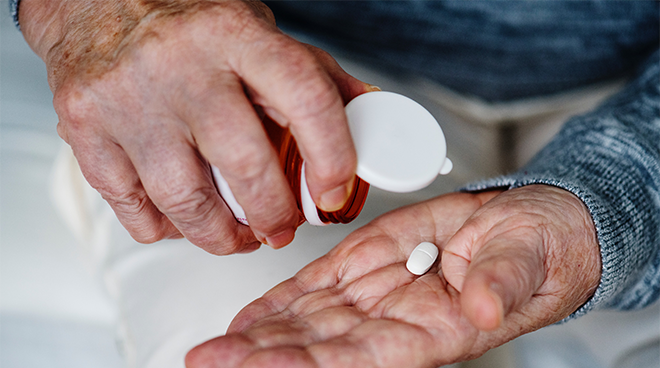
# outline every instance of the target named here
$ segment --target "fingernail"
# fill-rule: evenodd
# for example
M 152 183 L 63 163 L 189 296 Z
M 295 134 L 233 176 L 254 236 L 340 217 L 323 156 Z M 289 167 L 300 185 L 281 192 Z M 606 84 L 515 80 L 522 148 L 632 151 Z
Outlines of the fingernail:
M 326 212 L 331 212 L 339 210 L 343 207 L 350 194 L 352 190 L 354 179 L 351 179 L 346 185 L 341 185 L 322 194 L 320 198 L 319 208 Z
M 274 235 L 268 236 L 265 239 L 265 244 L 269 246 L 274 249 L 278 249 L 283 247 L 289 244 L 293 239 L 295 235 L 295 229 L 290 228 Z
M 383 90 L 379 87 L 374 85 L 368 85 L 368 87 L 366 88 L 368 88 L 370 92 L 381 91 Z
M 274 121 L 279 124 L 283 126 L 286 126 L 287 121 L 286 117 L 277 110 L 273 108 L 269 107 L 264 107 L 264 112 Z

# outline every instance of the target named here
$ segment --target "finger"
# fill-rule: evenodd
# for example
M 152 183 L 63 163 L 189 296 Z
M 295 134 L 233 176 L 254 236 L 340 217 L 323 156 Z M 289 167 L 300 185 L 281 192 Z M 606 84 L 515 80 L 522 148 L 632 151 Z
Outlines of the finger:
M 519 228 L 509 231 L 503 231 L 480 245 L 471 244 L 476 251 L 466 256 L 454 252 L 458 247 L 451 243 L 448 247 L 449 251 L 443 254 L 443 274 L 449 279 L 454 279 L 457 275 L 463 279 L 456 283 L 461 293 L 461 308 L 473 325 L 482 330 L 493 330 L 500 326 L 508 314 L 526 304 L 542 284 L 545 277 L 543 239 L 534 228 Z M 452 239 L 450 243 L 462 240 L 458 237 Z M 472 240 L 477 243 L 484 239 Z M 465 231 L 465 227 L 460 231 Z
M 254 318 L 249 324 L 237 325 L 235 320 L 229 328 L 228 333 L 240 332 L 261 347 L 267 347 L 288 344 L 302 345 L 311 343 L 317 335 L 314 328 L 306 321 L 308 317 L 326 310 L 349 305 L 341 294 L 329 289 L 324 289 L 303 295 L 281 311 L 277 311 L 262 298 L 245 309 L 250 309 Z
M 311 287 L 306 286 L 305 277 L 314 269 L 305 269 L 293 278 L 282 283 L 268 292 L 261 298 L 251 303 L 238 313 L 228 329 L 228 333 L 242 332 L 259 322 L 272 317 L 281 318 L 286 315 L 294 315 L 299 318 L 305 318 L 326 309 L 344 306 L 354 306 L 361 310 L 369 310 L 389 293 L 402 286 L 409 284 L 415 280 L 414 276 L 406 270 L 402 262 L 398 262 L 373 270 L 363 277 L 344 283 L 338 287 L 336 277 L 319 277 L 318 273 L 314 278 L 318 283 Z M 317 266 L 328 267 L 327 262 Z
M 152 243 L 161 239 L 181 237 L 180 233 L 167 218 L 157 208 L 149 198 L 131 161 L 125 152 L 102 127 L 104 122 L 97 119 L 106 115 L 99 110 L 95 93 L 86 89 L 81 90 L 72 84 L 59 87 L 54 96 L 53 104 L 60 119 L 57 128 L 58 134 L 71 146 L 84 176 L 90 185 L 97 190 L 113 209 L 118 219 L 136 241 L 144 243 Z
M 286 350 L 293 347 L 302 347 L 313 343 L 320 338 L 313 327 L 296 316 L 292 316 L 288 313 L 281 313 L 262 319 L 256 324 L 240 334 L 230 334 L 209 341 L 193 349 L 186 358 L 187 367 L 215 367 L 252 366 L 263 366 L 264 354 L 259 352 L 277 350 L 276 360 L 266 360 L 268 367 L 281 366 L 276 361 L 287 362 L 286 367 L 295 366 L 296 360 L 286 357 L 291 353 Z M 313 320 L 321 323 L 326 322 L 327 318 L 321 318 L 321 321 Z
M 336 247 L 331 253 L 320 258 L 307 265 L 293 277 L 279 284 L 267 292 L 260 298 L 254 301 L 240 311 L 233 320 L 228 329 L 228 333 L 242 332 L 258 320 L 280 313 L 287 308 L 294 310 L 298 313 L 307 314 L 314 312 L 323 306 L 335 306 L 345 304 L 346 296 L 330 291 L 335 289 L 340 283 L 348 290 L 348 300 L 357 300 L 357 296 L 360 292 L 357 287 L 350 288 L 351 281 L 359 279 L 359 276 L 352 271 L 347 271 L 346 264 L 347 260 L 364 258 L 365 259 L 387 257 L 392 259 L 383 264 L 402 262 L 403 256 L 395 252 L 387 251 L 388 247 L 382 238 L 375 238 L 374 242 L 381 245 L 372 247 L 377 253 L 368 251 L 369 246 L 358 246 L 362 238 L 367 237 L 376 229 L 365 229 L 350 235 L 341 244 L 358 244 L 350 249 L 357 250 L 348 254 L 336 251 L 341 247 Z M 378 265 L 370 265 L 361 269 L 362 275 L 369 270 L 378 270 Z M 317 299 L 331 300 L 335 302 L 324 304 Z M 375 293 L 383 293 L 386 287 L 375 289 Z M 328 298 L 313 298 L 314 296 L 324 295 Z M 366 287 L 367 283 L 360 283 Z M 342 303 L 336 303 L 339 299 Z M 353 292 L 355 296 L 350 296 Z
M 254 367 L 285 368 L 317 368 L 318 366 L 311 360 L 311 356 L 307 353 L 302 348 L 291 346 L 259 350 L 249 339 L 239 335 L 227 335 L 206 342 L 192 349 L 187 355 L 185 361 L 187 368 L 235 368 L 239 367 L 248 368 Z
M 262 346 L 260 342 L 255 342 L 252 336 L 232 334 L 216 338 L 197 347 L 188 354 L 186 361 L 188 368 L 240 367 L 360 367 L 377 365 L 381 367 L 424 366 L 437 366 L 443 364 L 438 359 L 437 351 L 449 350 L 452 344 L 447 344 L 447 347 L 438 347 L 434 338 L 422 328 L 405 323 L 389 320 L 371 320 L 355 314 L 347 308 L 342 308 L 341 314 L 327 315 L 328 311 L 318 315 L 316 321 L 308 320 L 317 327 L 323 325 L 327 326 L 333 337 L 328 338 L 318 329 L 319 335 L 308 338 L 295 337 L 295 333 L 288 336 L 281 344 Z M 327 323 L 336 317 L 342 318 L 338 323 Z
M 364 367 L 368 366 L 389 367 L 427 367 L 443 365 L 437 359 L 437 351 L 444 351 L 445 347 L 439 346 L 433 337 L 421 327 L 386 319 L 380 320 L 367 320 L 357 326 L 347 333 L 331 339 L 310 346 L 305 349 L 321 367 Z
M 352 188 L 356 167 L 356 155 L 348 127 L 344 110 L 344 103 L 335 83 L 318 59 L 305 46 L 282 34 L 270 34 L 265 41 L 254 42 L 241 50 L 240 58 L 236 62 L 236 71 L 249 87 L 261 97 L 264 108 L 276 121 L 285 123 L 296 139 L 302 156 L 306 161 L 306 174 L 313 199 L 323 210 L 332 211 L 341 208 L 346 200 Z
M 256 241 L 248 227 L 238 224 L 217 192 L 212 180 L 208 164 L 204 161 L 185 138 L 186 136 L 181 124 L 173 122 L 161 122 L 154 130 L 150 140 L 137 142 L 128 139 L 125 148 L 139 175 L 148 195 L 161 212 L 167 216 L 174 225 L 188 240 L 213 254 L 228 254 L 237 252 L 253 245 Z
M 185 364 L 186 368 L 213 368 L 217 367 L 230 368 L 239 367 L 242 362 L 250 355 L 255 348 L 254 343 L 244 336 L 236 334 L 232 334 L 216 338 L 199 345 L 188 352 L 185 358 Z
M 292 278 L 284 281 L 267 292 L 260 298 L 254 301 L 241 310 L 235 317 L 228 328 L 228 333 L 242 332 L 258 320 L 277 314 L 281 312 L 299 298 L 316 290 L 323 290 L 327 288 L 331 288 L 337 284 L 336 268 L 329 260 L 327 255 L 316 260 L 305 267 Z
M 477 221 L 471 219 L 484 212 L 482 206 L 503 192 L 501 190 L 493 190 L 471 195 L 467 197 L 463 194 L 451 194 L 443 196 L 446 201 L 431 201 L 431 205 L 435 205 L 432 212 L 438 225 L 437 233 L 442 234 L 443 238 L 438 243 L 446 243 L 441 249 L 441 267 L 444 278 L 457 290 L 461 291 L 465 277 L 472 255 L 478 251 L 477 247 L 481 245 L 480 236 L 486 233 L 492 225 L 489 221 L 496 221 L 498 217 L 492 219 L 488 218 Z M 462 231 L 461 227 L 466 227 Z M 457 202 L 461 205 L 456 206 Z
M 123 149 L 108 139 L 95 133 L 84 139 L 69 139 L 83 174 L 92 187 L 96 189 L 112 208 L 120 222 L 135 240 L 142 243 L 152 243 L 165 238 L 178 238 L 183 236 L 165 215 L 161 213 L 148 196 L 134 167 Z
M 321 65 L 323 70 L 326 71 L 337 87 L 344 104 L 345 105 L 354 98 L 364 93 L 382 90 L 380 88 L 361 81 L 347 73 L 330 54 L 323 50 L 308 44 L 303 44 L 316 58 Z M 288 126 L 288 121 L 281 113 L 272 107 L 268 106 L 268 100 L 266 99 L 255 90 L 247 86 L 250 97 L 254 104 L 261 106 L 265 106 L 265 112 L 274 120 L 282 126 Z
M 184 119 L 188 122 L 200 151 L 213 165 L 217 166 L 232 190 L 235 197 L 245 211 L 250 227 L 259 240 L 275 248 L 281 247 L 292 241 L 298 221 L 298 212 L 293 195 L 284 175 L 277 155 L 252 105 L 243 92 L 243 88 L 236 77 L 230 75 L 223 79 L 219 78 L 200 95 L 194 99 L 185 111 Z
M 310 315 L 317 313 L 325 309 L 346 306 L 354 306 L 360 310 L 367 311 L 371 310 L 374 305 L 396 290 L 412 283 L 417 278 L 408 271 L 400 261 L 375 270 L 356 280 L 336 287 L 323 288 L 307 292 L 298 297 L 286 306 L 286 311 L 293 314 L 299 318 L 305 318 Z
M 342 99 L 345 105 L 357 96 L 368 92 L 381 91 L 379 87 L 363 82 L 349 74 L 344 70 L 330 54 L 323 50 L 308 44 L 303 44 L 315 57 L 325 71 L 335 84 Z M 288 126 L 288 121 L 279 111 L 268 105 L 268 99 L 265 98 L 255 90 L 247 86 L 252 102 L 261 106 L 265 106 L 265 111 L 272 118 L 282 126 Z

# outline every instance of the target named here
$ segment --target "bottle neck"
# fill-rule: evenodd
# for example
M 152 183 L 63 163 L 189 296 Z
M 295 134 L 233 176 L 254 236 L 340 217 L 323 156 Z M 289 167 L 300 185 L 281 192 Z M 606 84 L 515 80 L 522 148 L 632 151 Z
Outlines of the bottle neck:
M 303 160 L 297 147 L 297 143 L 291 133 L 287 130 L 282 129 L 283 133 L 279 138 L 279 145 L 271 138 L 280 154 L 280 161 L 286 177 L 295 195 L 298 207 L 302 218 L 304 219 L 301 194 L 301 185 L 303 165 Z M 331 212 L 323 211 L 317 208 L 318 217 L 323 224 L 335 223 L 349 223 L 355 219 L 360 213 L 366 201 L 369 188 L 369 184 L 356 176 L 353 186 L 351 194 L 345 204 L 340 210 Z

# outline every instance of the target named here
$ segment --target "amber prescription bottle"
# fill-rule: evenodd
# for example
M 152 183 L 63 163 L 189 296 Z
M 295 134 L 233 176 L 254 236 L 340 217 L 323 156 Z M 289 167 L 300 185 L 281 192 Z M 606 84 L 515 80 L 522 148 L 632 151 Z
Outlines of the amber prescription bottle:
M 317 208 L 312 199 L 306 184 L 304 169 L 305 165 L 294 138 L 288 129 L 284 129 L 266 117 L 262 122 L 275 149 L 279 154 L 279 159 L 282 169 L 295 197 L 300 216 L 300 225 L 306 220 L 315 225 L 323 225 L 331 223 L 348 223 L 354 220 L 359 214 L 366 200 L 369 188 L 369 184 L 357 177 L 355 178 L 351 194 L 343 207 L 337 211 L 327 212 Z M 248 225 L 247 219 L 242 208 L 235 199 L 228 185 L 220 173 L 218 167 L 212 167 L 214 177 L 220 193 L 234 214 L 235 218 L 243 224 Z
M 337 211 L 327 212 L 318 209 L 311 198 L 305 177 L 305 164 L 298 150 L 295 140 L 289 131 L 266 119 L 263 124 L 278 154 L 282 168 L 296 199 L 302 223 L 306 219 L 310 224 L 320 226 L 332 223 L 350 223 L 360 214 L 366 200 L 370 184 L 386 191 L 402 193 L 421 189 L 433 182 L 437 175 L 450 173 L 453 164 L 446 156 L 446 142 L 441 129 L 434 117 L 424 108 L 416 102 L 400 94 L 379 91 L 363 94 L 353 99 L 345 108 L 350 130 L 356 149 L 358 161 L 357 174 L 352 192 L 344 207 Z M 228 185 L 217 168 L 212 167 L 214 177 L 220 193 L 238 221 L 248 225 L 244 211 L 235 199 Z

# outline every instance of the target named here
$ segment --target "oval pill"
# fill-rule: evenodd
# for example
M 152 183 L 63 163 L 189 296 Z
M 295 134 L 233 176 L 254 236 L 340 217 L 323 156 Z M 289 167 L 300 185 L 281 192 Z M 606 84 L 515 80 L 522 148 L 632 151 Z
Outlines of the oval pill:
M 439 253 L 438 248 L 433 243 L 427 242 L 422 242 L 415 248 L 409 257 L 406 266 L 411 273 L 417 275 L 421 275 L 427 272 L 435 262 Z

